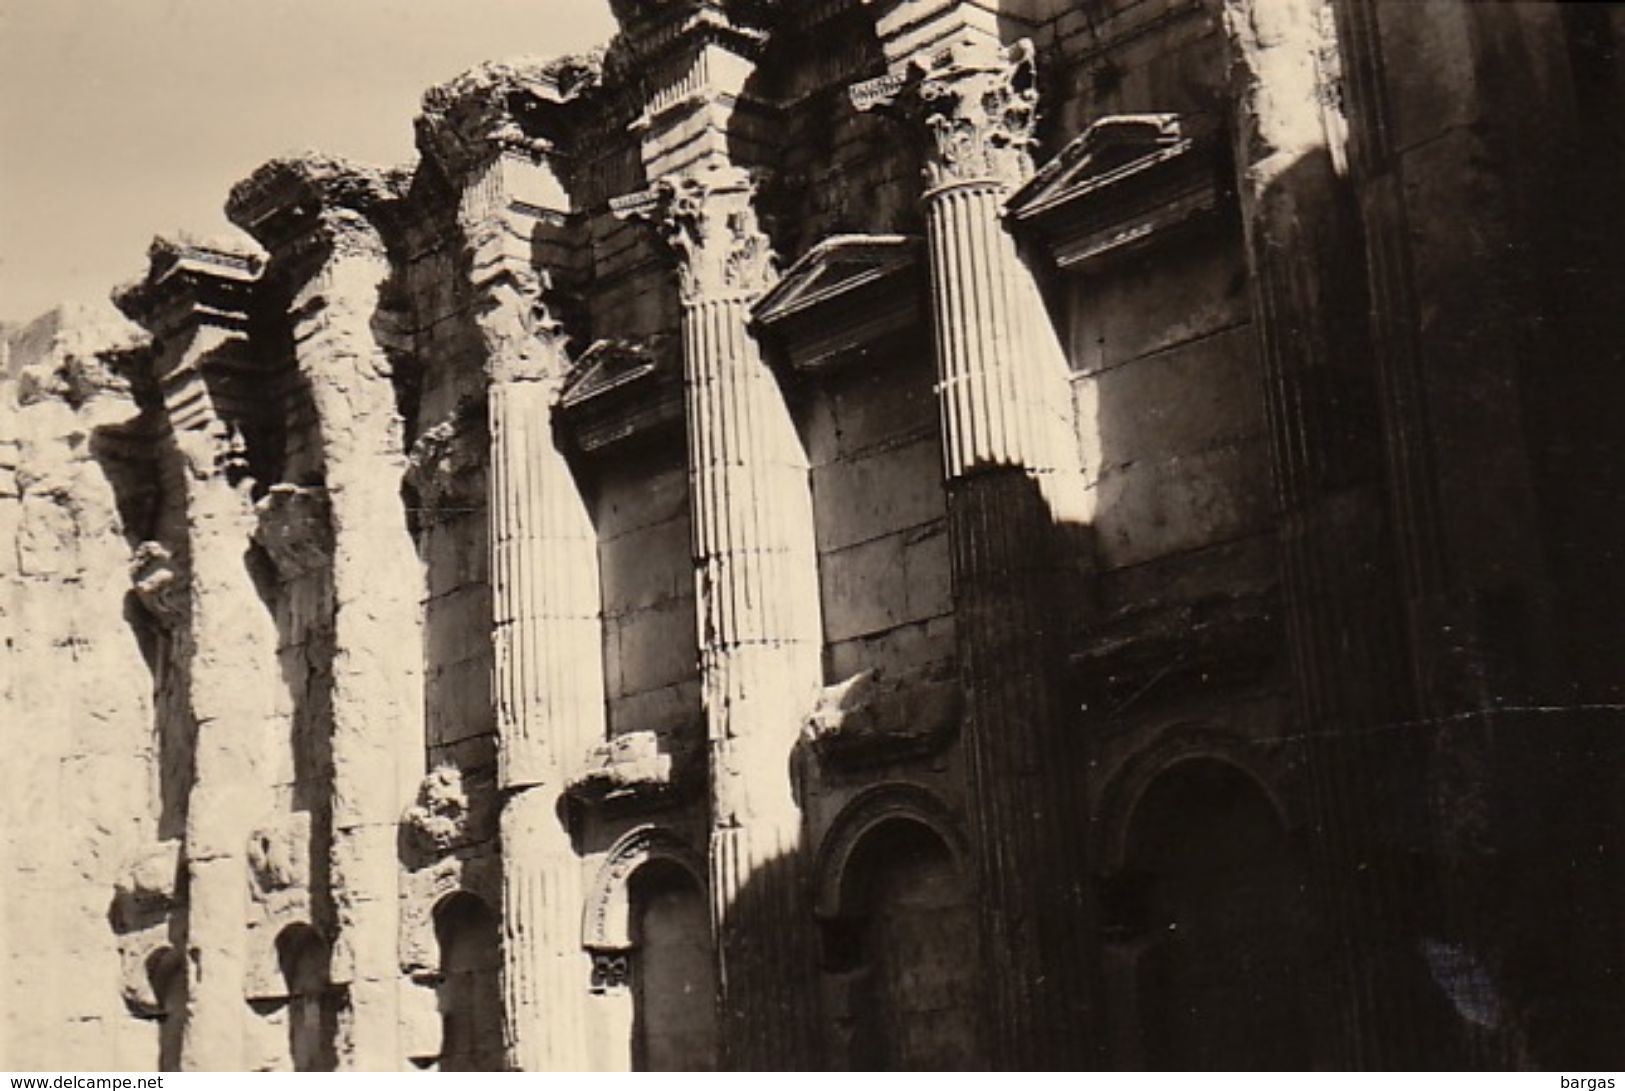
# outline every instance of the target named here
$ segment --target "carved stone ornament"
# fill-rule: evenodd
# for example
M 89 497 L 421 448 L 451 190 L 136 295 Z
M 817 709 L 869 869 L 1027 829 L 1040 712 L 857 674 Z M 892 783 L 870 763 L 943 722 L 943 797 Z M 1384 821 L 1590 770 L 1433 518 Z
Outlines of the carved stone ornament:
M 423 524 L 430 525 L 465 512 L 482 508 L 486 495 L 484 438 L 471 413 L 459 413 L 456 417 L 442 421 L 425 430 L 414 444 L 408 459 L 406 480 L 417 493 L 419 519 Z
M 757 297 L 771 287 L 776 278 L 775 261 L 769 240 L 760 227 L 754 205 L 757 185 L 747 170 L 732 166 L 714 168 L 699 176 L 664 177 L 646 191 L 614 199 L 610 207 L 621 218 L 649 222 L 677 258 L 682 296 L 686 302 L 731 297 Z
M 310 826 L 308 813 L 299 812 L 287 816 L 280 823 L 257 831 L 250 837 L 247 848 L 252 894 L 256 901 L 264 902 L 288 891 L 308 889 L 310 872 L 309 852 Z
M 471 828 L 471 811 L 469 795 L 465 788 L 460 770 L 449 766 L 442 766 L 431 771 L 420 786 L 417 803 L 406 811 L 403 821 L 407 835 L 415 849 L 426 858 L 446 853 L 469 839 Z
M 176 559 L 167 547 L 156 541 L 144 541 L 136 548 L 129 566 L 133 588 L 144 609 L 166 629 L 176 629 L 186 620 L 188 606 L 186 592 L 187 580 Z
M 1032 174 L 1038 102 L 1034 45 L 1025 38 L 1005 48 L 992 41 L 967 35 L 932 54 L 927 61 L 912 61 L 907 68 L 852 86 L 848 95 L 857 110 L 887 109 L 925 126 L 931 140 L 924 171 L 928 185 L 933 188 L 956 183 L 988 181 L 1014 187 Z
M 326 491 L 322 488 L 277 484 L 255 505 L 258 522 L 253 537 L 268 553 L 282 576 L 290 579 L 318 569 L 329 562 L 333 552 Z
M 631 982 L 631 952 L 626 950 L 603 950 L 591 952 L 591 967 L 590 990 L 598 994 L 628 988 Z

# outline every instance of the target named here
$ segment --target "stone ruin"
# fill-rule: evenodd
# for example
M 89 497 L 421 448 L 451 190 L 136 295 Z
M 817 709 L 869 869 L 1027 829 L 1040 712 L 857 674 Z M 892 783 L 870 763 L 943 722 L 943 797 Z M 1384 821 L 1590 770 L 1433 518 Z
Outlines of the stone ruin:
M 1625 1014 L 1625 704 L 1625 455 L 1620 438 L 1625 88 L 1617 6 L 1351 0 L 614 0 L 620 33 L 592 56 L 486 64 L 424 95 L 414 166 L 384 171 L 318 155 L 272 160 L 231 190 L 226 209 L 256 245 L 164 237 L 110 310 L 66 309 L 0 332 L 0 632 L 8 790 L 0 817 L 0 1069 L 1620 1068 Z

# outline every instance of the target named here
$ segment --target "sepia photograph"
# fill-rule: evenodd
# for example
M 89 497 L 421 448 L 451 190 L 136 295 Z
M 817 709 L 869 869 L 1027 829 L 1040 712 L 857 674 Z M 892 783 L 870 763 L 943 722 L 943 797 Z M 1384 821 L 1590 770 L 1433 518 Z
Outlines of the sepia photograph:
M 1534 1074 L 1528 1088 L 1612 1089 L 1625 1057 L 1625 3 L 1542 0 L 0 0 L 0 1067 L 14 1088 L 206 1090 L 185 1073 L 1035 1072 L 1163 1091 L 1215 1073 L 1291 1073 L 1297 1089 L 1349 1073 Z

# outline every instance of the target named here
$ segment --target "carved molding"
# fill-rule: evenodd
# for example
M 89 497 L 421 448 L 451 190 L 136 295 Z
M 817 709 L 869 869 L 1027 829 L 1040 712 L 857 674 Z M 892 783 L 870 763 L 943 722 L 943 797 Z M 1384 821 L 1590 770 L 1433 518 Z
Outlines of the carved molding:
M 143 608 L 165 629 L 177 629 L 185 623 L 189 612 L 188 576 L 173 553 L 161 542 L 148 540 L 138 544 L 130 563 L 130 575 L 134 591 Z
M 612 200 L 611 207 L 616 217 L 649 223 L 676 258 L 682 297 L 686 302 L 731 297 L 756 297 L 768 290 L 776 280 L 775 259 L 769 239 L 761 229 L 755 207 L 757 184 L 748 171 L 735 166 L 715 167 L 701 175 L 662 178 L 648 190 Z
M 257 525 L 252 537 L 266 550 L 281 575 L 287 580 L 318 570 L 331 562 L 333 544 L 327 492 L 324 488 L 277 484 L 256 505 Z
M 861 111 L 884 109 L 923 127 L 930 139 L 924 172 L 929 188 L 968 182 L 992 182 L 1014 188 L 1032 174 L 1038 106 L 1035 47 L 1025 38 L 1005 47 L 989 39 L 966 35 L 932 53 L 925 61 L 912 60 L 906 68 L 854 85 L 849 92 L 854 107 Z
M 797 260 L 751 310 L 756 324 L 781 348 L 791 368 L 810 373 L 868 360 L 877 347 L 898 336 L 928 329 L 923 303 L 923 239 L 898 235 L 840 235 L 826 238 Z
M 566 435 L 575 448 L 585 454 L 682 426 L 684 419 L 682 368 L 674 339 L 659 335 L 644 341 L 606 339 L 597 341 L 580 356 L 560 398 L 558 413 Z
M 672 830 L 648 824 L 633 830 L 621 838 L 611 849 L 586 895 L 582 927 L 582 946 L 589 951 L 624 951 L 632 947 L 629 916 L 628 883 L 635 872 L 652 861 L 669 861 L 686 870 L 700 889 L 706 889 L 706 865 L 703 856 L 692 849 L 686 840 Z

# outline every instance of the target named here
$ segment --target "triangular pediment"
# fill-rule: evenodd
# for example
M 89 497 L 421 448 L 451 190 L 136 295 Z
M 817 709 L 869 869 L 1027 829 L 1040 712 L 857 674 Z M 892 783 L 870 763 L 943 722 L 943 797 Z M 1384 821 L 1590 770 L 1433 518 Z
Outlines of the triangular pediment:
M 758 322 L 769 326 L 790 316 L 808 311 L 824 303 L 875 284 L 910 268 L 917 262 L 921 244 L 917 237 L 898 235 L 842 235 L 829 237 L 816 245 L 789 268 L 774 288 L 756 304 L 753 313 Z
M 647 342 L 618 339 L 603 339 L 593 343 L 578 359 L 560 402 L 567 409 L 595 399 L 612 391 L 632 386 L 660 371 L 662 354 L 659 345 Z
M 1074 197 L 1082 191 L 1112 183 L 1190 150 L 1193 141 L 1184 133 L 1179 115 L 1166 113 L 1110 115 L 1097 120 L 1038 171 L 1035 176 L 1009 199 L 1008 207 L 1017 216 L 1030 216 Z

